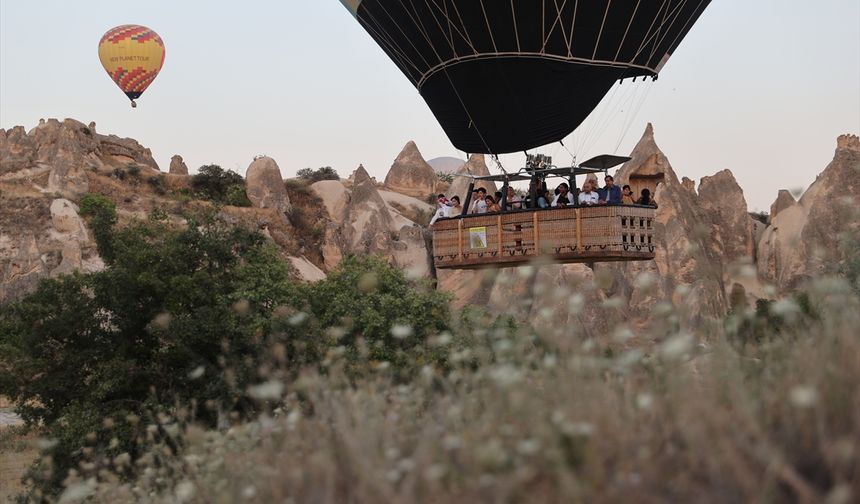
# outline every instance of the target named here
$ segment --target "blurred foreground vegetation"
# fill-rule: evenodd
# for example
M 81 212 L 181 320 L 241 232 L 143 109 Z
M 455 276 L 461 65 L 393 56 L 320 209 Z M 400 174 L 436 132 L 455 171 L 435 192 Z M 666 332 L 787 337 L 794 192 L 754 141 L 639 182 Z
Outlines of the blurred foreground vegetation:
M 349 258 L 325 281 L 306 285 L 291 280 L 289 267 L 261 236 L 203 219 L 178 230 L 153 221 L 115 230 L 110 202 L 94 201 L 86 211 L 110 266 L 105 272 L 46 280 L 35 294 L 0 310 L 0 393 L 13 399 L 30 426 L 44 425 L 43 453 L 27 475 L 31 491 L 21 500 L 79 502 L 507 502 L 856 502 L 860 493 L 860 311 L 856 243 L 840 275 L 817 279 L 796 295 L 751 307 L 738 304 L 727 318 L 702 327 L 687 327 L 669 304 L 655 311 L 654 332 L 638 335 L 654 344 L 629 346 L 623 330 L 599 339 L 584 339 L 571 326 L 535 330 L 527 324 L 473 309 L 451 314 L 446 296 L 374 258 Z

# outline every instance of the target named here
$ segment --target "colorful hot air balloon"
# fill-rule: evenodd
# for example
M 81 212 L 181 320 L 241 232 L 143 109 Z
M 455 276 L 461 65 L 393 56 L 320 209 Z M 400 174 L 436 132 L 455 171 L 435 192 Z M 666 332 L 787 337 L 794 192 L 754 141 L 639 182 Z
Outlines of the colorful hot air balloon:
M 144 26 L 136 25 L 123 25 L 108 30 L 101 39 L 99 45 L 99 57 L 103 66 L 113 80 L 128 97 L 131 101 L 132 107 L 136 107 L 135 99 L 139 98 L 156 77 L 163 66 L 165 55 L 165 48 L 162 40 L 156 32 Z
M 465 152 L 496 154 L 521 151 L 563 139 L 583 121 L 619 79 L 656 76 L 711 0 L 639 0 L 635 1 L 581 0 L 340 0 L 420 92 L 454 145 Z

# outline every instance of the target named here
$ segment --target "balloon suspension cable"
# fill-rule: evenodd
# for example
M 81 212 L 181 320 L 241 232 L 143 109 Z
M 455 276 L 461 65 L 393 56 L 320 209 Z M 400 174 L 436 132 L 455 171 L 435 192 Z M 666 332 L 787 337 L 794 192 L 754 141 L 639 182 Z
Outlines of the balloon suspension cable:
M 563 141 L 559 141 L 559 142 L 564 149 L 571 155 L 572 160 L 571 162 L 571 166 L 576 166 L 576 155 L 569 150 L 564 144 Z
M 506 175 L 508 175 L 508 172 L 507 172 L 498 158 L 498 155 L 494 154 L 490 154 L 491 158 L 497 167 Z
M 136 108 L 137 106 L 137 104 L 135 100 L 131 100 L 131 106 L 132 108 Z

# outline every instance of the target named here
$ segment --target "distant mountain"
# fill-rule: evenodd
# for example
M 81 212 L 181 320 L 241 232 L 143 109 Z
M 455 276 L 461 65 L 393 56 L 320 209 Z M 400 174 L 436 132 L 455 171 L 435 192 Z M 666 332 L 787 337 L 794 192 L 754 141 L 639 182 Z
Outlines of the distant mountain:
M 453 157 L 438 157 L 433 159 L 428 160 L 427 163 L 432 167 L 435 172 L 454 173 L 467 161 Z

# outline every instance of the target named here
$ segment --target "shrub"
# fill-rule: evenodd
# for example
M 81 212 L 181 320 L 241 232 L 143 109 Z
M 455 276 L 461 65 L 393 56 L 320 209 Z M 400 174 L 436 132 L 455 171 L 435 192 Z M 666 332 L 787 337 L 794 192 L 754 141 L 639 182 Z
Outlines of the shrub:
M 355 364 L 366 360 L 390 363 L 400 377 L 408 377 L 419 368 L 418 364 L 429 363 L 435 360 L 428 352 L 427 341 L 429 337 L 450 328 L 449 296 L 434 289 L 427 284 L 418 284 L 409 281 L 401 270 L 394 268 L 382 259 L 370 256 L 364 257 L 351 256 L 343 260 L 339 267 L 324 280 L 308 285 L 307 303 L 322 328 L 335 328 L 333 333 L 338 335 L 334 344 L 346 346 Z M 361 343 L 366 344 L 367 354 L 362 356 Z
M 133 163 L 130 163 L 126 165 L 126 170 L 127 174 L 133 177 L 138 177 L 140 173 L 141 169 L 138 165 Z
M 297 171 L 297 177 L 307 180 L 311 183 L 323 180 L 339 180 L 340 178 L 337 172 L 329 166 L 325 166 L 314 170 L 310 168 L 304 168 Z
M 127 453 L 133 460 L 141 454 L 147 439 L 164 437 L 163 428 L 150 429 L 163 414 L 176 415 L 179 408 L 192 412 L 196 421 L 213 428 L 222 412 L 245 418 L 253 414 L 255 405 L 245 392 L 248 385 L 257 380 L 258 358 L 266 341 L 259 332 L 270 324 L 272 309 L 283 304 L 296 305 L 296 289 L 289 279 L 289 268 L 259 235 L 238 229 L 224 229 L 212 223 L 191 223 L 187 229 L 173 230 L 157 223 L 137 224 L 111 233 L 109 268 L 102 272 L 44 280 L 33 294 L 16 303 L 0 308 L 0 347 L 6 367 L 0 369 L 0 394 L 10 397 L 29 425 L 42 423 L 56 443 L 44 452 L 52 458 L 51 466 L 36 466 L 30 475 L 42 491 L 55 491 L 69 470 Z M 99 197 L 91 197 L 84 206 L 101 220 L 112 208 Z M 106 420 L 114 427 L 104 429 Z
M 440 172 L 436 172 L 436 177 L 437 175 L 438 180 L 443 181 L 441 182 L 453 183 L 454 176 L 450 173 Z
M 242 184 L 235 184 L 228 187 L 225 194 L 224 203 L 231 206 L 244 207 L 249 207 L 253 205 L 247 196 L 244 183 Z
M 152 176 L 147 179 L 147 182 L 153 189 L 157 194 L 162 195 L 166 194 L 167 190 L 166 185 L 166 178 L 164 174 L 161 174 L 156 176 Z
M 235 191 L 239 191 L 244 194 L 245 188 L 245 182 L 242 176 L 230 170 L 224 170 L 218 165 L 212 164 L 199 167 L 198 173 L 193 176 L 190 181 L 190 185 L 192 189 L 199 197 L 220 203 L 228 204 L 229 199 L 237 200 Z
M 116 206 L 114 202 L 105 196 L 94 194 L 87 194 L 81 199 L 80 206 L 80 213 L 87 221 L 92 229 L 99 253 L 104 260 L 109 263 L 113 260 L 112 230 L 117 221 Z

